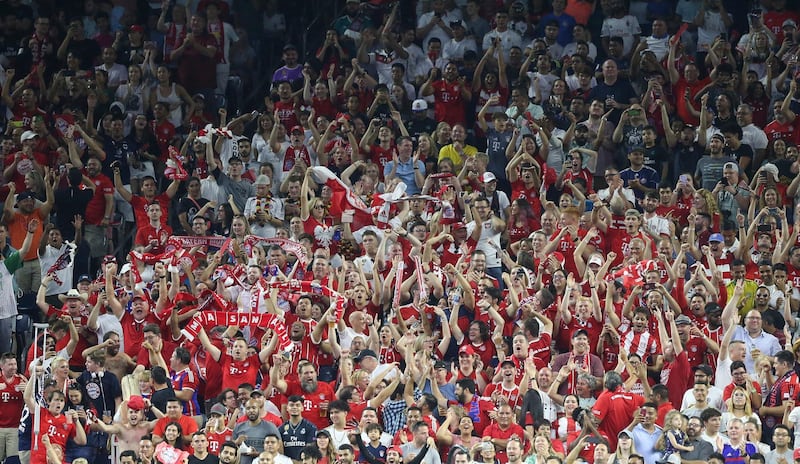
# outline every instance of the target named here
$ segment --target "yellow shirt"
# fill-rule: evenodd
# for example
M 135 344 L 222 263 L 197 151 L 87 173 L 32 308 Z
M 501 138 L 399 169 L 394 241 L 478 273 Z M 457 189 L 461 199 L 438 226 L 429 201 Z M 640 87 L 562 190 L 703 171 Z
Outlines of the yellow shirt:
M 755 294 L 759 286 L 754 280 L 745 279 L 744 284 L 742 297 L 739 303 L 739 314 L 744 318 L 748 312 L 754 308 L 755 300 Z M 732 281 L 726 285 L 728 300 L 731 299 L 736 285 L 735 281 Z
M 457 175 L 463 165 L 463 158 L 453 147 L 452 143 L 441 148 L 439 152 L 438 161 L 445 159 L 450 159 L 455 165 Z M 465 157 L 474 156 L 476 155 L 478 151 L 476 147 L 469 145 L 464 145 L 463 152 Z

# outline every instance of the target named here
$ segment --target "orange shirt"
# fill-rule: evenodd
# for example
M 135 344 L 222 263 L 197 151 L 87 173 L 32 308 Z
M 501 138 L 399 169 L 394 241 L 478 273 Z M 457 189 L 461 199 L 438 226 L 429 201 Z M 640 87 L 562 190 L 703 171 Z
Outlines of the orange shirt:
M 28 261 L 37 259 L 38 253 L 38 244 L 40 243 L 43 233 L 43 221 L 40 216 L 40 209 L 36 208 L 32 213 L 25 215 L 18 211 L 14 211 L 12 220 L 8 223 L 8 232 L 11 239 L 12 246 L 17 249 L 21 249 L 27 234 L 28 225 L 32 219 L 36 219 L 40 222 L 33 236 L 30 249 L 26 255 L 22 257 L 23 261 Z

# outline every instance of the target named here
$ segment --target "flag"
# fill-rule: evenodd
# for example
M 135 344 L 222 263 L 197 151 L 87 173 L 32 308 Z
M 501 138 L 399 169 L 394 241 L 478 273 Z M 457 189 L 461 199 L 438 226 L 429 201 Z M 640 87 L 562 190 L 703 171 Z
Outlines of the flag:
M 372 214 L 370 208 L 346 185 L 332 172 L 327 167 L 312 167 L 312 178 L 316 183 L 327 185 L 332 191 L 330 214 L 334 217 L 340 217 L 344 211 L 351 210 L 355 211 L 354 218 L 351 226 L 353 231 L 357 230 L 365 226 L 374 225 Z

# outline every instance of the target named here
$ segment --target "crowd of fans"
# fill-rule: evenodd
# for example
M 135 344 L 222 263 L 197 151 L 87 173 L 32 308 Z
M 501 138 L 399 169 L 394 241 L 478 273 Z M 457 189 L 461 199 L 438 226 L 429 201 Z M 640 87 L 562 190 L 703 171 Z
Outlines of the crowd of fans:
M 287 20 L 279 2 L 81 2 L 81 9 L 63 14 L 49 2 L 11 0 L 3 9 L 2 102 L 5 107 L 0 228 L 0 397 L 0 462 L 28 464 L 368 464 L 768 463 L 800 462 L 800 316 L 800 170 L 799 15 L 781 0 L 756 3 L 713 0 L 652 1 L 346 0 L 320 41 L 302 51 L 276 34 Z M 257 83 L 242 73 L 259 60 L 245 28 L 250 6 L 284 61 L 271 74 L 263 101 L 245 108 L 229 101 L 231 82 Z

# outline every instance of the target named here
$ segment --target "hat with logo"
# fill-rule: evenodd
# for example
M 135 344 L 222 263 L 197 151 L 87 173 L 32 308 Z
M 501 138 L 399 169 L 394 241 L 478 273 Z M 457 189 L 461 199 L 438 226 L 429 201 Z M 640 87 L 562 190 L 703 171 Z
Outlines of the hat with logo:
M 426 101 L 422 99 L 417 99 L 413 101 L 412 106 L 412 111 L 425 111 L 428 109 L 428 105 Z

